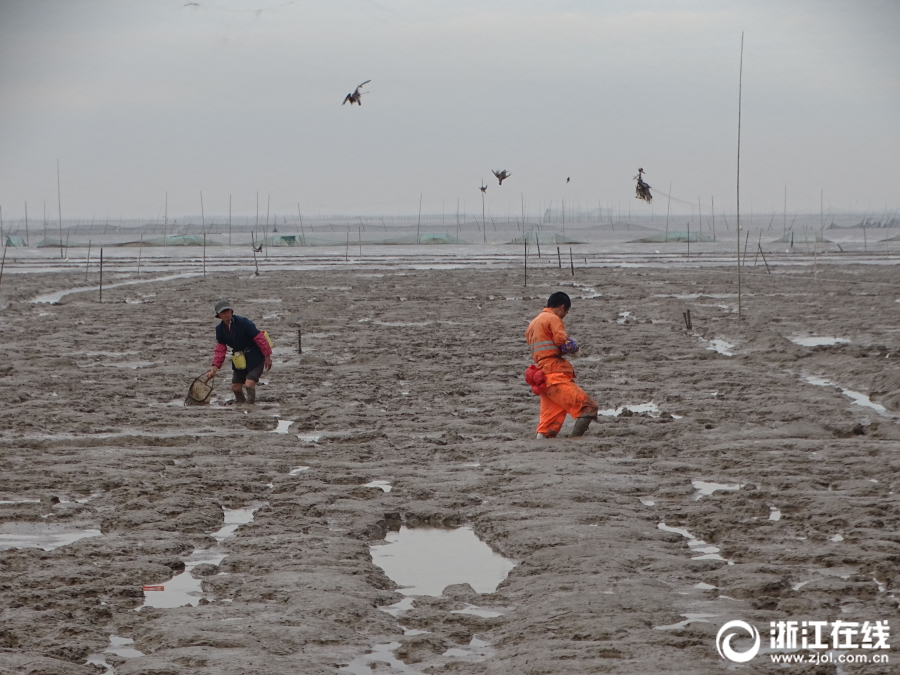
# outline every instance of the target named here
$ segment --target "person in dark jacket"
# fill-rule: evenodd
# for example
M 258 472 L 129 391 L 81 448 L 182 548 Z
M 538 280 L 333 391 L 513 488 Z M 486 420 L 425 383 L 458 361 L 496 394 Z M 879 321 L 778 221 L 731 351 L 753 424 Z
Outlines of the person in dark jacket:
M 255 388 L 262 373 L 270 370 L 272 366 L 271 354 L 272 350 L 263 332 L 256 328 L 253 322 L 245 317 L 234 314 L 229 300 L 219 300 L 215 306 L 215 316 L 221 320 L 216 329 L 216 345 L 212 366 L 206 375 L 207 380 L 213 378 L 224 363 L 228 347 L 232 348 L 233 353 L 242 352 L 246 361 L 244 368 L 238 369 L 232 362 L 232 390 L 238 403 L 255 403 L 256 397 Z M 243 391 L 246 386 L 246 397 Z

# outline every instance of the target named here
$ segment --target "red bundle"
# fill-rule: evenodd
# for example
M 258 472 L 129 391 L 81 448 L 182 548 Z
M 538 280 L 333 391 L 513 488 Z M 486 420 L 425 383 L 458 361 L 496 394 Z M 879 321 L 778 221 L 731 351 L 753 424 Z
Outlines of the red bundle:
M 525 372 L 525 381 L 531 388 L 534 394 L 541 395 L 547 391 L 546 377 L 542 370 L 535 365 L 531 364 Z

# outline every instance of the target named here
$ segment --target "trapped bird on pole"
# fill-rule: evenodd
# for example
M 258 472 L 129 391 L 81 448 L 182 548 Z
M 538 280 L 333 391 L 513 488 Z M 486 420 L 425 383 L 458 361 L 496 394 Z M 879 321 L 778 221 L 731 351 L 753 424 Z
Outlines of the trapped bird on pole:
M 650 190 L 650 186 L 641 179 L 644 172 L 642 168 L 639 168 L 639 174 L 633 178 L 637 181 L 636 190 L 636 198 L 641 199 L 649 203 L 652 202 L 652 196 Z

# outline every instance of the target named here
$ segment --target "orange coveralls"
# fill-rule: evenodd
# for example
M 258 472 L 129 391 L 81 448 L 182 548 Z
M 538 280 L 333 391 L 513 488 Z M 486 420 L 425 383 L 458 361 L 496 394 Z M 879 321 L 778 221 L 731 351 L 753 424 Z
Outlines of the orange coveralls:
M 573 366 L 560 354 L 559 347 L 566 341 L 567 336 L 563 322 L 550 308 L 545 308 L 529 325 L 525 334 L 534 362 L 546 376 L 548 388 L 541 396 L 540 421 L 536 432 L 549 437 L 555 437 L 561 428 L 567 413 L 576 418 L 583 416 L 596 416 L 598 409 L 597 403 L 572 381 L 576 378 Z

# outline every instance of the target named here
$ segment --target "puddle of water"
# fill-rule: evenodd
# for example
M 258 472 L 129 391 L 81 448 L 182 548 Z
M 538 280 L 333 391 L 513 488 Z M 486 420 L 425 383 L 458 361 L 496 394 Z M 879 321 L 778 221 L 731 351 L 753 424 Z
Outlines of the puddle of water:
M 778 508 L 774 507 L 770 507 L 771 509 L 769 516 L 769 521 L 778 521 L 782 518 L 782 514 Z
M 652 417 L 659 417 L 662 413 L 655 403 L 651 402 L 647 403 L 623 406 L 613 409 L 606 409 L 597 411 L 599 415 L 617 417 L 626 409 L 636 414 L 647 413 Z M 681 420 L 682 416 L 672 414 L 671 417 Z
M 174 608 L 186 605 L 197 606 L 203 596 L 202 579 L 193 577 L 192 571 L 197 565 L 205 563 L 219 565 L 228 553 L 217 548 L 196 550 L 185 559 L 185 570 L 164 583 L 162 591 L 144 591 L 144 602 L 138 611 L 143 607 Z M 233 535 L 239 527 L 252 521 L 254 514 L 263 504 L 259 504 L 241 509 L 223 509 L 226 523 L 212 535 L 220 545 L 223 540 Z
M 695 560 L 702 560 L 706 559 L 723 561 L 730 565 L 734 565 L 734 561 L 723 559 L 719 553 L 719 548 L 698 539 L 691 534 L 685 529 L 666 526 L 665 523 L 659 523 L 658 528 L 664 531 L 676 533 L 688 539 L 688 545 L 691 552 L 701 554 L 691 558 Z
M 853 399 L 854 404 L 869 408 L 874 410 L 879 414 L 885 416 L 891 416 L 883 405 L 872 402 L 869 396 L 852 390 L 846 389 L 835 383 L 822 377 L 812 376 L 805 376 L 804 379 L 810 384 L 817 386 L 834 386 L 840 388 L 843 395 Z
M 384 570 L 388 577 L 403 588 L 398 591 L 405 595 L 423 595 L 440 596 L 447 585 L 469 583 L 477 593 L 493 593 L 516 564 L 495 552 L 478 538 L 469 526 L 450 530 L 427 528 L 409 528 L 402 526 L 399 532 L 389 532 L 386 538 L 387 544 L 369 547 L 373 562 Z
M 220 543 L 226 538 L 232 536 L 237 529 L 242 525 L 249 523 L 253 521 L 255 511 L 259 509 L 262 505 L 258 504 L 240 509 L 223 509 L 224 513 L 224 524 L 222 528 L 211 535 Z
M 720 490 L 735 491 L 740 489 L 744 485 L 740 484 L 723 484 L 698 480 L 692 480 L 692 485 L 698 492 L 694 497 L 695 501 L 700 500 L 702 497 L 711 495 L 715 491 Z
M 111 646 L 103 652 L 119 656 L 123 658 L 136 658 L 144 655 L 144 653 L 129 646 L 135 644 L 133 639 L 110 635 Z
M 384 322 L 376 320 L 372 323 L 383 326 L 396 327 L 422 327 L 430 325 L 432 322 L 428 321 L 424 322 Z
M 733 350 L 736 346 L 732 344 L 720 339 L 707 340 L 699 336 L 695 336 L 700 339 L 700 341 L 708 345 L 705 349 L 714 351 L 727 356 L 733 356 Z
M 33 304 L 42 303 L 56 304 L 60 302 L 63 297 L 70 294 L 90 291 L 99 290 L 99 286 L 89 286 L 70 289 L 62 291 L 58 291 L 38 296 L 28 301 Z M 109 289 L 124 286 L 144 283 L 165 281 L 200 276 L 200 273 L 186 273 L 161 277 L 142 279 L 105 285 L 105 289 Z
M 363 485 L 363 487 L 378 488 L 382 489 L 386 493 L 390 492 L 392 488 L 389 481 L 381 480 L 375 480 Z
M 292 469 L 289 473 L 290 476 L 294 476 L 298 475 L 303 472 L 309 470 L 310 467 L 306 466 L 300 466 Z
M 694 588 L 701 590 L 713 590 L 717 588 L 716 586 L 704 582 L 700 582 L 696 584 L 695 583 Z
M 296 434 L 297 438 L 302 441 L 308 443 L 317 443 L 322 438 L 322 434 Z
M 378 609 L 398 618 L 407 611 L 411 610 L 413 608 L 414 598 L 411 596 L 407 596 L 402 600 L 392 605 L 382 607 Z
M 36 503 L 40 503 L 42 501 L 39 499 L 21 499 L 17 500 L 0 500 L 0 505 L 11 504 Z
M 425 675 L 422 671 L 407 665 L 394 656 L 393 652 L 402 645 L 398 642 L 375 644 L 370 652 L 355 659 L 348 665 L 340 668 L 338 672 L 353 675 L 371 675 L 375 672 L 401 673 L 411 675 Z M 376 664 L 387 664 L 389 670 L 385 670 L 379 666 L 371 665 Z
M 450 611 L 454 614 L 463 614 L 472 615 L 484 618 L 496 618 L 504 615 L 509 610 L 494 610 L 481 608 L 476 606 L 467 604 L 467 606 L 463 609 Z
M 455 659 L 470 662 L 479 662 L 488 658 L 494 654 L 495 650 L 485 641 L 473 636 L 467 647 L 462 647 L 450 648 L 441 655 L 443 657 L 451 657 Z
M 840 534 L 834 534 L 830 539 L 830 541 L 835 542 L 840 542 L 844 540 L 844 537 Z
M 656 501 L 648 497 L 639 497 L 640 502 L 646 506 L 654 506 Z
M 288 434 L 289 427 L 295 422 L 292 420 L 279 420 L 276 429 L 273 430 L 272 433 L 284 434 Z
M 155 362 L 145 361 L 134 361 L 130 362 L 99 363 L 103 367 L 113 367 L 120 368 L 139 369 L 155 365 Z
M 617 321 L 618 324 L 625 324 L 627 320 L 631 313 L 628 311 L 623 312 L 619 313 Z
M 0 550 L 6 550 L 20 548 L 39 548 L 47 552 L 85 538 L 101 536 L 101 531 L 96 529 L 89 529 L 83 530 L 52 525 L 42 524 L 3 523 L 0 527 Z
M 811 347 L 818 346 L 829 346 L 842 343 L 850 343 L 851 340 L 834 337 L 789 337 L 788 339 L 792 342 L 801 346 Z
M 477 462 L 472 462 L 474 463 L 466 463 L 462 465 L 463 467 L 470 468 L 476 468 L 481 466 L 481 464 Z
M 657 630 L 677 630 L 685 627 L 691 623 L 698 622 L 704 622 L 709 623 L 709 619 L 719 616 L 715 614 L 685 613 L 680 615 L 686 617 L 683 621 L 674 624 L 654 627 Z

